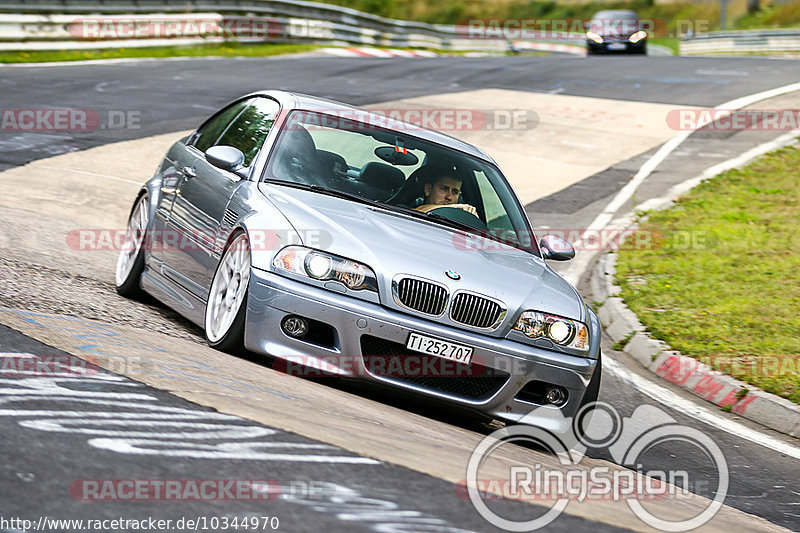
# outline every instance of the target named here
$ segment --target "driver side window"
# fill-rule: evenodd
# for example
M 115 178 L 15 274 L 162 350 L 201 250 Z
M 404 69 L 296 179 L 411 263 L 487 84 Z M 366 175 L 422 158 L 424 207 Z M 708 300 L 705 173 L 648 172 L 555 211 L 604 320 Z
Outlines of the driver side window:
M 217 144 L 217 140 L 231 122 L 251 103 L 253 99 L 249 99 L 234 104 L 225 109 L 203 125 L 197 132 L 192 143 L 198 150 L 204 153 L 208 148 Z
M 244 166 L 249 167 L 252 161 L 261 148 L 274 122 L 280 107 L 276 101 L 265 98 L 255 98 L 252 102 L 231 124 L 215 144 L 231 146 L 239 149 L 244 155 Z

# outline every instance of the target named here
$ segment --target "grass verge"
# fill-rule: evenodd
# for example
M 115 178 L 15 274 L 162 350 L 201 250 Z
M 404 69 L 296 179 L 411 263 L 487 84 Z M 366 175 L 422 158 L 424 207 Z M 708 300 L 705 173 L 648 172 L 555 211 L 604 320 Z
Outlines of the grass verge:
M 105 59 L 130 58 L 198 57 L 214 56 L 231 57 L 240 56 L 255 57 L 270 56 L 304 52 L 314 50 L 318 46 L 307 44 L 275 44 L 271 43 L 255 44 L 244 44 L 233 42 L 194 46 L 148 47 L 142 48 L 120 48 L 89 50 L 17 51 L 7 52 L 0 52 L 0 63 L 54 62 Z
M 679 55 L 680 40 L 676 38 L 661 37 L 663 38 L 654 38 L 648 39 L 648 44 L 660 45 L 670 49 L 675 55 Z
M 698 186 L 668 210 L 652 213 L 641 225 L 641 231 L 650 232 L 652 246 L 620 251 L 616 277 L 626 304 L 634 311 L 653 337 L 663 340 L 684 354 L 707 363 L 713 368 L 767 391 L 800 403 L 800 234 L 800 149 L 796 145 L 765 155 L 743 169 L 728 171 Z

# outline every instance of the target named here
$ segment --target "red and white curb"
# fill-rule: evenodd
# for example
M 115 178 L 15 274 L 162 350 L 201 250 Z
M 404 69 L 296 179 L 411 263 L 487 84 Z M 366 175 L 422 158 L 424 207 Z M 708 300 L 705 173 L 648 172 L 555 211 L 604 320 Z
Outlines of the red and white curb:
M 364 47 L 352 48 L 325 48 L 318 50 L 320 52 L 340 57 L 364 57 L 387 58 L 392 58 L 401 57 L 406 58 L 429 57 L 435 57 L 439 54 L 429 51 L 415 50 L 383 49 Z
M 539 51 L 569 54 L 583 56 L 587 56 L 587 51 L 585 46 L 580 46 L 564 44 L 542 43 L 523 41 L 515 41 L 513 43 L 516 48 L 521 51 Z

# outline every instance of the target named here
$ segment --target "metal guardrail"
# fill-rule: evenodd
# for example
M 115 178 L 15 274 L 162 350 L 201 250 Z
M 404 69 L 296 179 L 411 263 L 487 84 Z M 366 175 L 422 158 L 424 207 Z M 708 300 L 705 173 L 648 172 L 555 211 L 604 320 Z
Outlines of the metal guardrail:
M 201 35 L 167 39 L 96 40 L 76 38 L 69 25 L 79 17 L 114 16 L 134 17 L 138 15 L 173 17 L 264 17 L 275 21 L 282 31 L 268 39 L 273 41 L 344 45 L 350 44 L 391 47 L 430 48 L 455 51 L 478 50 L 503 52 L 509 49 L 509 43 L 503 39 L 470 39 L 462 27 L 390 19 L 339 6 L 299 0 L 164 0 L 11 0 L 0 4 L 0 13 L 12 13 L 0 16 L 0 50 L 27 49 L 88 48 L 194 44 L 225 39 L 205 37 Z M 539 42 L 562 44 L 580 44 L 580 47 L 561 47 L 558 51 L 581 54 L 583 47 L 575 38 L 547 38 Z
M 791 53 L 800 54 L 800 29 L 776 29 L 772 30 L 752 30 L 712 32 L 707 34 L 700 34 L 690 37 L 683 38 L 680 43 L 680 55 L 725 54 L 748 53 Z

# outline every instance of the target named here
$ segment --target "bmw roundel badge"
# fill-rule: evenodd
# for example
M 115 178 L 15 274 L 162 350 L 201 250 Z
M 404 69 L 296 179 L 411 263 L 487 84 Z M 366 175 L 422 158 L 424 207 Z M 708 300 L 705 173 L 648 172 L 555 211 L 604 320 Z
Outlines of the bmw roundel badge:
M 451 279 L 456 281 L 461 279 L 461 275 L 457 272 L 453 270 L 446 270 L 445 273 L 447 277 Z

